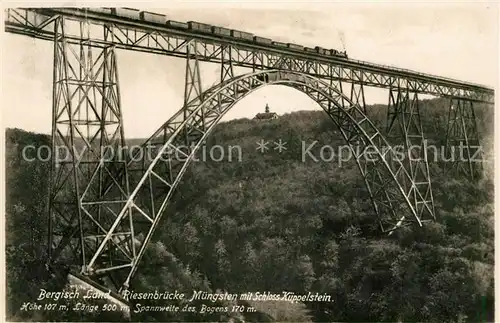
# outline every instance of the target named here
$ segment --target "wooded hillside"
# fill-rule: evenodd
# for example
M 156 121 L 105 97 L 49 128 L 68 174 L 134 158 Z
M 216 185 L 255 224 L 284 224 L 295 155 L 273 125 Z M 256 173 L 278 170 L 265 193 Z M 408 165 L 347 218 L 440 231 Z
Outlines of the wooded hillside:
M 327 144 L 335 147 L 343 144 L 341 135 L 323 111 L 303 112 L 286 114 L 276 120 L 262 121 L 241 119 L 219 124 L 207 143 L 207 150 L 214 145 L 239 145 L 242 150 L 242 160 L 193 162 L 175 193 L 174 199 L 155 234 L 134 284 L 135 291 L 178 290 L 191 294 L 193 290 L 223 290 L 233 293 L 264 291 L 280 293 L 285 290 L 297 293 L 317 292 L 331 295 L 334 302 L 299 303 L 261 302 L 253 304 L 261 313 L 245 316 L 247 320 L 371 322 L 380 321 L 477 322 L 493 320 L 494 221 L 492 166 L 487 162 L 485 176 L 476 183 L 464 177 L 445 174 L 441 164 L 432 164 L 434 197 L 437 221 L 424 226 L 404 228 L 388 238 L 379 231 L 363 180 L 354 161 L 339 165 L 334 162 L 316 162 L 310 159 L 301 160 L 301 142 Z M 53 313 L 27 313 L 19 310 L 22 303 L 36 298 L 43 280 L 42 271 L 46 247 L 48 162 L 21 160 L 21 150 L 26 145 L 50 145 L 50 137 L 9 128 L 6 134 L 6 186 L 7 304 L 10 320 L 102 320 L 104 316 L 72 317 L 70 312 L 61 317 Z M 445 143 L 447 109 L 445 100 L 437 99 L 421 103 L 425 134 L 433 143 Z M 134 317 L 135 321 L 218 321 L 229 319 L 223 314 L 142 313 Z M 493 113 L 483 107 L 476 112 L 485 148 L 492 147 Z M 386 116 L 385 106 L 368 107 L 370 114 L 379 125 Z M 262 139 L 271 142 L 268 152 L 257 151 L 256 142 Z M 282 139 L 287 149 L 280 154 L 271 143 Z

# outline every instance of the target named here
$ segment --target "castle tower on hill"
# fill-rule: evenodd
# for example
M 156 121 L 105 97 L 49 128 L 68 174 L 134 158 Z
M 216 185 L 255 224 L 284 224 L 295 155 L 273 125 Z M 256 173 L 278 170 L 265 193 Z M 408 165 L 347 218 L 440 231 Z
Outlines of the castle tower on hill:
M 253 118 L 256 119 L 262 120 L 277 119 L 278 117 L 279 116 L 275 113 L 270 111 L 268 104 L 266 104 L 264 113 L 259 113 Z

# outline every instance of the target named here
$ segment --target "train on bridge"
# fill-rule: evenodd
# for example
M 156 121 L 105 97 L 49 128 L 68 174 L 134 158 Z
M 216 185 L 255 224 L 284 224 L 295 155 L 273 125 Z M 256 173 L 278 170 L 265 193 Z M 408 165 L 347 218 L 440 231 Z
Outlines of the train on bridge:
M 154 24 L 166 25 L 170 28 L 184 30 L 189 30 L 201 33 L 213 35 L 223 38 L 227 38 L 232 39 L 279 48 L 285 48 L 299 52 L 317 53 L 321 55 L 332 56 L 343 59 L 348 59 L 346 51 L 341 51 L 334 49 L 326 49 L 319 46 L 312 48 L 302 46 L 296 44 L 279 42 L 265 37 L 256 36 L 251 33 L 214 26 L 208 24 L 192 21 L 186 23 L 172 20 L 168 20 L 166 15 L 149 12 L 131 8 L 88 8 L 87 11 L 116 16 L 122 18 L 134 20 L 138 20 Z

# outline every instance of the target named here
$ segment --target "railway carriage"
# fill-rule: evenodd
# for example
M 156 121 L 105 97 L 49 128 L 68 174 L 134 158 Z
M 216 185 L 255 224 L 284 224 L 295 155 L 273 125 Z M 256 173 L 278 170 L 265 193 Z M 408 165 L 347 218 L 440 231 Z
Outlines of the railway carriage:
M 212 26 L 212 33 L 219 36 L 223 36 L 230 37 L 231 35 L 231 30 L 223 27 L 220 27 Z
M 150 22 L 158 24 L 165 24 L 166 20 L 167 22 L 167 18 L 165 15 L 149 12 L 145 11 L 141 11 L 140 14 L 140 19 L 147 22 Z
M 104 8 L 100 7 L 102 8 L 88 8 L 87 10 L 92 12 L 104 14 L 113 14 L 112 8 Z
M 254 35 L 250 33 L 240 31 L 236 30 L 231 30 L 231 36 L 235 38 L 242 39 L 248 41 L 253 41 L 253 39 Z
M 295 44 L 289 43 L 288 42 L 287 47 L 294 50 L 302 51 L 304 48 L 303 46 Z
M 201 23 L 193 21 L 189 21 L 187 24 L 189 29 L 192 30 L 204 33 L 208 33 L 211 34 L 212 32 L 212 26 L 208 24 Z
M 257 36 L 254 36 L 253 38 L 254 42 L 258 43 L 259 44 L 263 44 L 270 45 L 272 44 L 272 40 L 271 39 Z
M 286 43 L 275 41 L 273 41 L 272 44 L 277 47 L 283 47 L 287 48 L 288 47 Z
M 166 23 L 167 26 L 172 28 L 183 29 L 188 29 L 188 24 L 184 22 L 180 22 L 171 20 L 168 20 Z
M 117 16 L 119 17 L 136 20 L 140 20 L 140 10 L 131 8 L 112 8 L 112 13 Z

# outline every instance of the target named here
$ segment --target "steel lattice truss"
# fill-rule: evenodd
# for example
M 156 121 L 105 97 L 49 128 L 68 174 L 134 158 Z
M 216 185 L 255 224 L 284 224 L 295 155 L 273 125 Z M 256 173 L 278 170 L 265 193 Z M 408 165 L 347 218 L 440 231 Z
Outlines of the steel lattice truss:
M 60 9 L 7 9 L 6 31 L 54 41 L 54 62 L 51 182 L 49 204 L 49 265 L 64 264 L 102 284 L 121 292 L 128 289 L 151 238 L 170 202 L 174 191 L 198 149 L 226 112 L 245 96 L 268 84 L 278 84 L 288 86 L 304 93 L 321 106 L 339 129 L 350 148 L 370 195 L 376 217 L 382 231 L 391 233 L 398 227 L 413 223 L 419 225 L 435 218 L 431 181 L 418 101 L 418 93 L 425 93 L 448 97 L 451 101 L 447 141 L 449 145 L 464 144 L 467 148 L 466 163 L 456 162 L 458 168 L 469 175 L 478 175 L 478 170 L 472 160 L 475 154 L 474 145 L 479 145 L 473 102 L 493 103 L 493 91 L 485 87 L 352 60 L 342 62 L 308 54 L 300 55 L 261 46 L 226 42 L 206 36 L 93 15 L 74 8 Z M 117 153 L 126 147 L 121 108 L 117 66 L 115 52 L 117 48 L 136 50 L 182 57 L 186 60 L 184 103 L 180 110 L 160 127 L 142 146 L 148 153 L 140 159 L 137 151 L 130 160 L 129 152 Z M 383 87 L 390 90 L 386 129 L 379 130 L 370 119 L 365 102 L 365 86 Z M 203 92 L 199 64 L 204 61 L 220 64 L 220 83 Z M 55 160 L 55 150 L 65 147 L 70 153 L 65 160 Z M 234 66 L 251 67 L 252 73 L 234 76 Z
M 112 211 L 106 208 L 105 204 L 94 202 L 102 196 L 103 185 L 107 184 L 117 188 L 121 199 L 126 200 L 129 194 L 127 184 L 123 180 L 119 182 L 114 181 L 116 174 L 126 174 L 126 166 L 124 162 L 109 158 L 116 149 L 125 145 L 119 97 L 118 80 L 114 50 L 108 47 L 92 46 L 87 37 L 88 25 L 81 23 L 81 42 L 77 45 L 67 43 L 64 34 L 64 17 L 55 20 L 54 46 L 53 122 L 52 135 L 52 153 L 51 184 L 49 200 L 49 247 L 49 259 L 68 259 L 59 256 L 61 252 L 68 253 L 70 249 L 82 265 L 86 262 L 86 250 L 97 243 L 109 229 L 106 224 Z M 64 147 L 70 154 L 61 160 L 55 160 L 55 154 Z M 104 31 L 106 39 L 110 34 Z
M 450 170 L 466 175 L 472 178 L 479 178 L 482 174 L 482 170 L 483 152 L 480 143 L 473 103 L 472 101 L 456 99 L 451 99 L 450 102 L 448 120 L 448 130 L 446 139 L 447 159 L 449 157 L 451 164 Z

